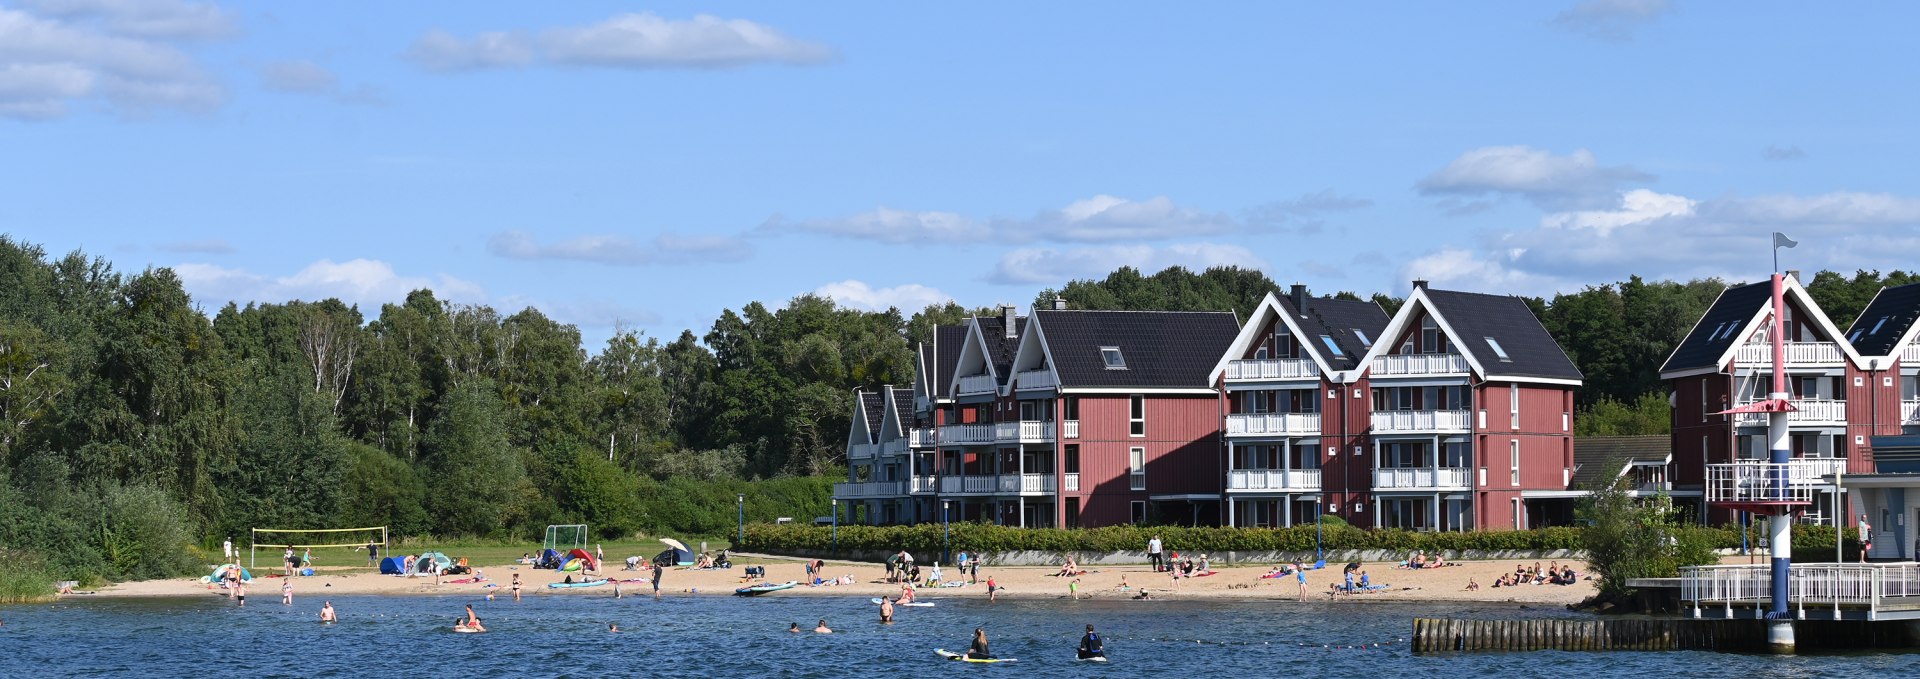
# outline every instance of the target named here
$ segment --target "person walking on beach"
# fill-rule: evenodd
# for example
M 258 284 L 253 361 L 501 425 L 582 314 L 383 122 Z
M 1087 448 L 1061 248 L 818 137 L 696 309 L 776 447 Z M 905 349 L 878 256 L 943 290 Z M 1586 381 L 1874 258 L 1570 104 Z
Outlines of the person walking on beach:
M 660 596 L 661 583 L 665 571 L 664 567 L 658 564 L 655 564 L 653 576 L 651 586 L 652 584 L 653 595 L 657 600 Z
M 998 586 L 993 576 L 989 575 L 986 583 L 990 602 L 995 601 L 997 597 Z
M 367 545 L 370 566 L 377 566 L 379 559 L 379 544 L 371 541 Z
M 1078 599 L 1078 588 L 1081 581 L 1077 578 L 1076 578 L 1069 582 L 1069 590 L 1071 598 L 1077 601 Z
M 1859 521 L 1858 532 L 1861 544 L 1860 559 L 1860 563 L 1866 563 L 1872 543 L 1872 527 L 1868 522 L 1866 514 L 1862 514 Z
M 1148 555 L 1155 572 L 1160 572 L 1163 562 L 1163 554 L 1162 556 L 1163 544 L 1159 535 L 1155 535 L 1149 541 L 1147 547 Z
M 284 564 L 284 573 L 285 577 L 292 577 L 297 567 L 298 561 L 297 557 L 291 546 L 287 546 L 284 551 L 283 558 Z
M 1296 569 L 1295 574 L 1298 582 L 1299 590 L 1299 601 L 1306 602 L 1308 595 L 1308 587 L 1307 580 L 1304 569 Z
M 234 558 L 234 548 L 230 537 L 223 542 L 223 554 L 225 558 L 230 561 Z

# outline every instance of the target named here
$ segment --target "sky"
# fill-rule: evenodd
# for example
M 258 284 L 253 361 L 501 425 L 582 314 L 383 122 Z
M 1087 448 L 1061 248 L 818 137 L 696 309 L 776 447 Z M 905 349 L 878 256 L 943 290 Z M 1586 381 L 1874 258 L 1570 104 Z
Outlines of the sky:
M 722 309 L 819 292 L 853 308 L 913 310 L 952 298 L 968 306 L 1029 305 L 1039 291 L 1122 267 L 1242 265 L 1315 290 L 1404 295 L 1415 278 L 1449 289 L 1545 296 L 1628 278 L 1756 280 L 1769 272 L 1772 231 L 1800 242 L 1780 255 L 1782 269 L 1914 269 L 1920 248 L 1920 189 L 1914 116 L 1920 93 L 1910 36 L 1920 4 L 1608 0 L 1440 3 L 363 3 L 211 3 L 186 0 L 0 0 L 0 232 L 59 254 L 79 248 L 127 271 L 170 266 L 210 314 L 225 304 L 339 297 L 373 315 L 414 288 L 511 313 L 529 305 L 579 328 L 591 348 L 622 327 L 669 339 L 687 327 L 702 335 Z

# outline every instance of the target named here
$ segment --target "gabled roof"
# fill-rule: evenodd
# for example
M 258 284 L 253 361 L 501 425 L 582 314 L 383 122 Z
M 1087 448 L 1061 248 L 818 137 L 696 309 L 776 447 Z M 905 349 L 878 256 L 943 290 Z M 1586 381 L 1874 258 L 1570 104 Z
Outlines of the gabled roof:
M 1033 311 L 1034 322 L 1062 389 L 1087 388 L 1207 388 L 1211 386 L 1210 371 L 1239 333 L 1239 323 L 1230 312 L 1047 310 Z M 1118 347 L 1124 360 L 1125 369 L 1108 369 L 1102 354 L 1103 347 Z
M 884 414 L 877 439 L 882 441 L 905 437 L 905 430 L 915 419 L 913 389 L 891 388 L 882 391 L 884 403 Z
M 1584 377 L 1522 299 L 1517 297 L 1416 287 L 1382 333 L 1386 339 L 1378 339 L 1360 364 L 1365 366 L 1375 358 L 1391 353 L 1395 339 L 1409 331 L 1421 310 L 1429 313 L 1478 375 L 1487 380 L 1539 381 L 1577 385 Z M 1488 339 L 1498 343 L 1506 358 L 1501 358 Z
M 1771 280 L 1726 288 L 1663 365 L 1660 371 L 1664 379 L 1702 372 L 1717 372 L 1736 354 L 1739 344 L 1763 331 L 1771 310 Z M 1832 322 L 1796 278 L 1785 277 L 1783 294 L 1790 304 L 1801 309 L 1820 333 L 1835 342 L 1845 357 L 1857 368 L 1867 367 L 1861 355 Z
M 875 392 L 868 392 L 862 389 L 854 389 L 854 411 L 850 421 L 848 440 L 849 445 L 856 444 L 873 443 L 878 441 L 879 428 L 883 417 L 883 407 L 882 394 Z
M 1882 288 L 1845 333 L 1844 337 L 1861 356 L 1884 357 L 1900 354 L 1902 347 L 1911 342 L 1916 330 L 1920 330 L 1920 291 L 1920 283 Z
M 1667 435 L 1623 436 L 1577 437 L 1574 441 L 1575 470 L 1571 479 L 1571 489 L 1584 490 L 1596 490 L 1620 476 L 1633 464 L 1664 464 L 1671 460 L 1671 437 Z
M 1299 311 L 1291 297 L 1282 297 L 1270 292 L 1248 318 L 1209 375 L 1209 383 L 1217 381 L 1225 370 L 1228 362 L 1243 357 L 1259 338 L 1270 319 L 1283 323 L 1298 340 L 1306 355 L 1319 366 L 1322 375 L 1354 368 L 1371 346 L 1362 343 L 1355 330 L 1365 334 L 1370 342 L 1379 341 L 1381 332 L 1388 323 L 1388 317 L 1376 303 L 1307 297 L 1303 300 L 1306 312 Z M 1341 349 L 1341 355 L 1331 355 L 1319 335 L 1333 340 Z
M 934 328 L 931 341 L 923 342 L 918 349 L 917 368 L 920 374 L 916 376 L 917 387 L 934 399 L 946 399 L 952 396 L 951 382 L 960 351 L 966 339 L 969 325 L 939 325 Z
M 1006 328 L 1005 319 L 1000 316 L 983 316 L 974 318 L 974 324 L 978 331 L 978 337 L 984 347 L 992 372 L 996 377 L 998 385 L 1004 387 L 1010 379 L 1010 370 L 1018 345 L 1019 338 L 1027 325 L 1028 317 L 1015 317 L 1014 327 L 1010 338 Z

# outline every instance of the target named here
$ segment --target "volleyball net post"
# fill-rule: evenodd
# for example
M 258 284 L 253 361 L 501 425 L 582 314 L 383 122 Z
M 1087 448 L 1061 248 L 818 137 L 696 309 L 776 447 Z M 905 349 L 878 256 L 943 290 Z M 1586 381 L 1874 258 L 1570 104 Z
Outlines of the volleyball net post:
M 255 569 L 258 548 L 294 549 L 299 550 L 315 548 L 357 548 L 377 544 L 383 552 L 389 549 L 389 535 L 387 525 L 373 527 L 329 529 L 250 529 L 248 569 Z M 366 538 L 345 541 L 348 535 L 358 535 Z M 263 533 L 271 542 L 261 542 Z

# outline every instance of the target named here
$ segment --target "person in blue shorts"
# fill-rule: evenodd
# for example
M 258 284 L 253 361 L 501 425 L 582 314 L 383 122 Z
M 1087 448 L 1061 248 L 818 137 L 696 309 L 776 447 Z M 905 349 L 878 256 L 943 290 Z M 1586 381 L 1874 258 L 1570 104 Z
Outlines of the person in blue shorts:
M 1307 580 L 1304 569 L 1296 569 L 1295 572 L 1299 586 L 1299 601 L 1306 601 L 1308 592 Z

